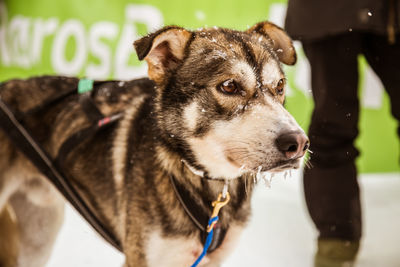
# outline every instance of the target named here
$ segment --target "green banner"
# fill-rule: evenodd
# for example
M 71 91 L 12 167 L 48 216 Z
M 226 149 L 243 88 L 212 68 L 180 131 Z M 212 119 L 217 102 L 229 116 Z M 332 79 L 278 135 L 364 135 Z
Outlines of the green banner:
M 15 78 L 24 78 L 35 75 L 52 74 L 86 77 L 97 79 L 117 79 L 128 80 L 146 75 L 146 65 L 138 61 L 132 46 L 133 41 L 141 36 L 162 26 L 173 24 L 192 29 L 215 26 L 232 28 L 243 30 L 262 20 L 270 20 L 283 27 L 286 5 L 286 1 L 260 0 L 235 1 L 221 0 L 184 1 L 178 0 L 117 1 L 95 0 L 37 0 L 33 1 L 13 0 L 0 0 L 0 81 Z M 360 121 L 360 136 L 356 141 L 361 153 L 357 163 L 361 172 L 389 172 L 400 171 L 399 162 L 399 151 L 400 145 L 395 133 L 396 124 L 389 112 L 389 100 L 379 81 L 367 65 L 364 59 L 360 58 L 361 81 L 360 86 L 360 100 L 363 106 Z M 287 107 L 303 128 L 307 129 L 312 108 L 309 72 L 309 67 L 299 43 L 295 43 L 298 48 L 299 61 L 296 66 L 285 68 L 289 82 Z

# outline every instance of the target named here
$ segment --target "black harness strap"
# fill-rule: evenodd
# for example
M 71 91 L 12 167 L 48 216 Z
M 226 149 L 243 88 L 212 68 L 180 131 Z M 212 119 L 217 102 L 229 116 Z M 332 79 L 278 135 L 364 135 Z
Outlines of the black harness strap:
M 63 142 L 56 157 L 55 161 L 60 167 L 64 161 L 65 161 L 71 150 L 84 141 L 93 136 L 101 129 L 105 129 L 107 127 L 112 126 L 116 122 L 122 117 L 122 113 L 118 113 L 109 117 L 103 118 L 99 120 L 94 124 L 83 129 L 77 132 L 70 136 L 67 140 Z
M 77 191 L 73 187 L 58 168 L 54 164 L 50 157 L 40 146 L 28 131 L 21 124 L 7 105 L 0 99 L 0 126 L 9 137 L 14 144 L 48 179 L 63 195 L 96 231 L 108 242 L 121 252 L 122 250 L 122 246 L 119 240 L 110 232 L 106 228 L 85 203 Z M 100 120 L 95 126 L 95 131 L 103 125 Z M 116 114 L 113 119 L 108 118 L 108 121 L 116 120 L 120 117 Z M 91 130 L 89 134 L 93 134 L 93 130 Z
M 60 167 L 66 159 L 70 151 L 85 140 L 95 135 L 99 130 L 112 125 L 122 116 L 122 113 L 118 113 L 113 115 L 109 117 L 105 117 L 102 113 L 98 108 L 93 99 L 93 81 L 84 79 L 78 83 L 79 101 L 80 105 L 84 112 L 88 120 L 92 122 L 92 125 L 82 129 L 72 135 L 64 141 L 60 148 L 56 157 L 55 161 Z M 96 82 L 97 85 L 103 82 Z M 84 88 L 82 89 L 82 83 Z
M 202 207 L 196 203 L 188 190 L 184 186 L 177 182 L 175 177 L 171 173 L 169 176 L 172 186 L 179 201 L 186 213 L 192 221 L 201 232 L 200 237 L 202 245 L 204 244 L 208 234 L 207 229 L 208 221 L 210 217 L 207 213 L 202 212 Z M 214 226 L 214 234 L 212 242 L 207 251 L 210 253 L 217 249 L 222 243 L 225 237 L 226 233 L 228 229 L 224 228 L 218 223 Z
M 98 109 L 91 96 L 91 92 L 87 92 L 79 95 L 79 102 L 87 117 L 89 121 L 97 122 L 98 121 L 105 117 L 104 116 L 99 109 Z

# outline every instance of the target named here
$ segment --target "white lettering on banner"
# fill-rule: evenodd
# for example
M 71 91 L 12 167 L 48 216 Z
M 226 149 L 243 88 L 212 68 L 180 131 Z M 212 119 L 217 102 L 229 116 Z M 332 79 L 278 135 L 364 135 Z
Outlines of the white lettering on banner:
M 56 73 L 75 76 L 83 73 L 91 78 L 106 79 L 112 75 L 117 79 L 130 79 L 141 76 L 145 76 L 147 68 L 143 62 L 139 66 L 129 65 L 129 59 L 134 56 L 133 41 L 139 37 L 135 23 L 144 24 L 150 32 L 162 26 L 164 17 L 157 8 L 147 5 L 128 4 L 125 8 L 125 20 L 122 30 L 117 23 L 106 21 L 99 21 L 90 26 L 88 32 L 80 20 L 72 19 L 60 23 L 58 18 L 33 18 L 17 15 L 8 20 L 7 8 L 4 2 L 0 0 L 0 48 L 1 64 L 6 67 L 12 66 L 14 67 L 31 68 L 40 63 L 43 55 L 43 44 L 46 38 L 54 38 L 51 49 L 51 65 Z M 75 42 L 75 51 L 71 58 L 67 58 L 66 51 L 69 41 Z M 89 53 L 96 57 L 100 63 L 90 62 Z M 114 56 L 112 45 L 116 45 Z M 119 31 L 121 37 L 117 40 Z
M 44 39 L 48 36 L 54 33 L 58 25 L 58 19 L 56 18 L 51 18 L 46 20 L 39 18 L 34 20 L 33 27 L 33 29 L 31 55 L 31 63 L 32 65 L 36 64 L 40 62 L 42 56 L 43 44 Z
M 295 75 L 295 83 L 297 88 L 302 91 L 302 92 L 305 96 L 309 98 L 312 97 L 311 84 L 311 68 L 309 63 L 307 59 L 306 59 L 302 50 L 302 46 L 300 42 L 298 41 L 294 41 L 294 45 L 298 55 L 299 60 L 297 64 Z
M 163 23 L 163 18 L 161 12 L 157 9 L 151 6 L 145 5 L 128 5 L 125 11 L 125 15 L 126 19 L 119 42 L 117 46 L 115 68 L 115 78 L 124 80 L 138 77 L 145 76 L 147 69 L 146 65 L 136 66 L 128 66 L 128 61 L 134 52 L 132 44 L 132 40 L 139 38 L 136 28 L 134 25 L 135 22 L 145 24 L 150 32 L 160 27 Z
M 284 28 L 285 17 L 286 15 L 287 5 L 285 4 L 280 3 L 271 4 L 271 5 L 269 9 L 269 16 L 268 20 L 283 28 Z
M 364 81 L 362 82 L 363 86 L 363 93 L 361 99 L 361 104 L 365 107 L 367 107 L 373 109 L 380 109 L 382 105 L 383 99 L 384 88 L 382 82 L 371 68 L 370 66 L 367 66 L 366 71 L 365 69 Z
M 14 17 L 9 26 L 9 32 L 7 37 L 11 39 L 11 47 L 8 47 L 10 50 L 16 63 L 20 66 L 24 68 L 30 67 L 30 61 L 29 50 L 30 46 L 29 37 L 29 30 L 31 22 L 29 18 L 18 15 Z
M 65 75 L 72 75 L 70 76 L 78 75 L 87 59 L 87 47 L 85 38 L 86 38 L 85 30 L 83 25 L 80 21 L 73 19 L 66 21 L 61 27 L 55 37 L 53 46 L 51 54 L 51 60 L 53 68 L 58 73 Z M 69 62 L 66 58 L 65 54 L 67 43 L 69 38 L 72 38 L 75 42 L 75 55 Z
M 95 79 L 105 79 L 109 76 L 111 72 L 112 62 L 112 54 L 110 49 L 106 44 L 102 43 L 102 39 L 112 40 L 115 39 L 118 33 L 118 26 L 116 23 L 108 22 L 96 22 L 91 28 L 89 34 L 89 44 L 88 42 L 90 52 L 98 58 L 100 62 L 100 64 L 89 63 L 86 69 L 86 76 Z
M 0 51 L 1 61 L 4 66 L 8 66 L 11 64 L 11 60 L 6 41 L 8 39 L 7 36 L 7 30 L 6 32 L 7 26 L 8 16 L 6 7 L 4 2 L 0 1 Z

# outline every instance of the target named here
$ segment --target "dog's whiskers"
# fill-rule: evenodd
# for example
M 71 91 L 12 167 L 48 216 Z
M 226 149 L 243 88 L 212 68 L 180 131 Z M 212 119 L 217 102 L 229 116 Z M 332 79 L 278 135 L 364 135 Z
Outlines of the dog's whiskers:
M 303 160 L 305 167 L 306 168 L 311 169 L 313 167 L 311 161 L 310 163 L 311 155 L 308 153 L 304 156 Z M 312 151 L 308 150 L 308 152 L 312 153 L 313 153 Z
M 231 143 L 233 144 L 237 143 L 241 144 L 250 145 L 250 143 L 248 142 L 246 142 L 238 140 L 232 140 Z
M 310 161 L 306 161 L 305 163 L 305 167 L 309 169 L 312 169 L 313 167 L 312 163 Z
M 224 150 L 226 151 L 224 152 L 234 152 L 232 153 L 237 152 L 247 152 L 245 153 L 249 152 L 248 149 L 244 148 L 229 148 Z

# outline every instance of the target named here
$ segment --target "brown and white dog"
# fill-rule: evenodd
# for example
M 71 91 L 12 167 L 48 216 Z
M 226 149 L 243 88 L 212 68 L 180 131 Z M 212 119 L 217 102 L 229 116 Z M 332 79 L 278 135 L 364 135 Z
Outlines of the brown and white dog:
M 191 200 L 196 203 L 198 212 L 211 216 L 211 205 L 223 188 L 225 181 L 229 181 L 230 202 L 221 210 L 219 225 L 228 230 L 221 246 L 206 256 L 199 266 L 219 266 L 232 248 L 249 218 L 253 179 L 257 172 L 276 172 L 298 168 L 308 146 L 308 140 L 303 131 L 283 106 L 285 95 L 285 77 L 280 63 L 291 65 L 297 60 L 291 40 L 282 29 L 268 22 L 262 22 L 245 31 L 217 28 L 210 28 L 191 31 L 175 26 L 166 27 L 134 42 L 139 59 L 147 60 L 149 78 L 124 82 L 103 82 L 92 93 L 94 103 L 106 117 L 121 111 L 123 115 L 115 126 L 101 131 L 73 147 L 61 165 L 64 174 L 101 221 L 121 242 L 126 259 L 125 267 L 190 266 L 204 249 L 200 239 L 201 231 L 188 216 L 174 190 L 169 177 L 173 176 L 178 187 L 183 188 Z M 44 267 L 63 219 L 63 198 L 34 166 L 9 140 L 5 133 L 0 130 L 0 266 Z M 92 123 L 85 114 L 77 94 L 70 95 L 43 109 L 30 112 L 60 90 L 76 86 L 78 79 L 62 77 L 39 77 L 26 80 L 12 80 L 0 85 L 0 98 L 14 110 L 24 115 L 22 123 L 52 157 L 56 157 L 62 144 L 73 134 Z

